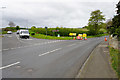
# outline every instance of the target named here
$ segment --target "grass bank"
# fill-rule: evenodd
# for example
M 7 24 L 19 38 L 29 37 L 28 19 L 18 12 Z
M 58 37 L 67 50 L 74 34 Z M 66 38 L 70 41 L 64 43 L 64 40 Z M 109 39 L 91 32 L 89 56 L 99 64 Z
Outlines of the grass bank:
M 100 35 L 95 35 L 87 36 L 87 38 L 92 38 L 97 37 L 108 36 L 110 34 L 98 34 Z
M 39 34 L 31 35 L 30 33 L 30 36 L 35 38 L 42 39 L 50 39 L 63 40 L 72 40 L 74 38 L 72 37 L 61 37 L 51 36 L 47 35 L 47 36 L 43 34 Z M 101 34 L 99 35 L 91 36 L 87 36 L 87 38 L 91 38 L 104 36 L 108 34 Z
M 119 69 L 120 65 L 120 62 L 119 58 L 120 60 L 120 55 L 119 50 L 109 47 L 111 59 L 112 66 L 113 68 L 116 72 L 120 79 L 120 67 Z
M 70 37 L 61 37 L 49 36 L 48 34 L 48 36 L 41 34 L 37 34 L 33 35 L 29 35 L 32 37 L 42 39 L 51 39 L 64 40 L 72 40 L 74 38 Z
M 7 34 L 7 31 L 2 31 L 2 34 Z

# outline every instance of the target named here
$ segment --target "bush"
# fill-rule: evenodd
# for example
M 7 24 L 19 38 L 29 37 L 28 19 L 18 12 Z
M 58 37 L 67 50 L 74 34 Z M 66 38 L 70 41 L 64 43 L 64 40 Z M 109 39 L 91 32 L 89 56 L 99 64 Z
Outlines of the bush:
M 35 32 L 32 32 L 31 35 L 35 35 Z
M 80 29 L 72 28 L 60 28 L 56 27 L 58 28 L 48 28 L 47 31 L 47 35 L 53 36 L 57 36 L 57 34 L 60 34 L 62 36 L 69 36 L 69 33 L 76 33 L 77 35 L 80 34 L 87 33 L 89 35 L 88 31 Z M 32 29 L 31 30 L 31 31 L 36 33 L 37 31 L 37 33 L 46 35 L 46 31 L 45 28 L 34 28 Z M 52 32 L 52 30 L 59 30 L 59 32 Z

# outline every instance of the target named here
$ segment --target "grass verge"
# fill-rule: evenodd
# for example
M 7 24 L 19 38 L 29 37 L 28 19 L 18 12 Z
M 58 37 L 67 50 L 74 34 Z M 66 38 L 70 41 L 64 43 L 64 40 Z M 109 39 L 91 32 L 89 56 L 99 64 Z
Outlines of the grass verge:
M 87 38 L 92 38 L 97 37 L 108 36 L 108 34 L 101 34 L 97 35 L 87 36 Z
M 63 40 L 72 40 L 74 38 L 70 37 L 61 37 L 49 36 L 48 34 L 48 36 L 41 34 L 37 34 L 33 35 L 29 35 L 32 37 L 42 39 L 50 39 Z
M 2 31 L 2 33 L 0 33 L 1 34 L 7 34 L 7 31 Z
M 112 66 L 113 68 L 116 72 L 119 78 L 120 78 L 120 67 L 119 69 L 120 65 L 120 59 L 119 61 L 120 57 L 119 50 L 109 47 L 111 59 Z
M 32 35 L 30 34 L 30 36 L 35 38 L 42 39 L 50 39 L 63 40 L 72 40 L 74 38 L 72 37 L 61 37 L 51 36 L 47 35 L 47 36 L 43 34 L 38 34 Z M 87 36 L 87 38 L 91 38 L 104 36 L 108 34 L 101 34 L 99 35 L 91 36 Z M 31 33 L 33 32 L 29 32 Z

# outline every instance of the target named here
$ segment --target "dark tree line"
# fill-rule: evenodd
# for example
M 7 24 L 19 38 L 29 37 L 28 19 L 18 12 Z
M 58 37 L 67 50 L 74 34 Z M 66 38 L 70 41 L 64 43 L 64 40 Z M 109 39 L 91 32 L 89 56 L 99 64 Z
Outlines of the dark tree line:
M 116 7 L 117 9 L 117 16 L 116 14 L 112 20 L 112 25 L 107 27 L 109 33 L 112 34 L 114 35 L 112 36 L 117 36 L 120 41 L 120 0 L 116 6 L 118 7 Z

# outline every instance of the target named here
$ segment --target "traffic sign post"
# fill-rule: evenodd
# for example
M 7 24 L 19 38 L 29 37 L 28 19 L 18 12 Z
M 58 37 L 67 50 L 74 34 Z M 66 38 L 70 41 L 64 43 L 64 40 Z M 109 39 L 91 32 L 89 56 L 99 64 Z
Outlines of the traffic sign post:
M 83 36 L 84 40 L 87 40 L 87 34 L 85 33 L 83 33 Z
M 69 37 L 70 35 L 73 39 L 74 41 L 75 39 L 76 33 L 69 33 Z M 74 39 L 73 37 L 74 35 Z
M 56 32 L 59 32 L 59 30 L 52 30 L 53 34 Z M 60 35 L 60 34 L 59 33 L 59 35 Z
M 46 31 L 46 37 L 47 35 L 47 27 L 45 27 Z
M 78 35 L 80 38 L 81 41 L 82 39 L 83 34 L 82 36 L 82 34 L 78 34 Z
M 60 37 L 60 35 L 59 33 L 57 37 Z

